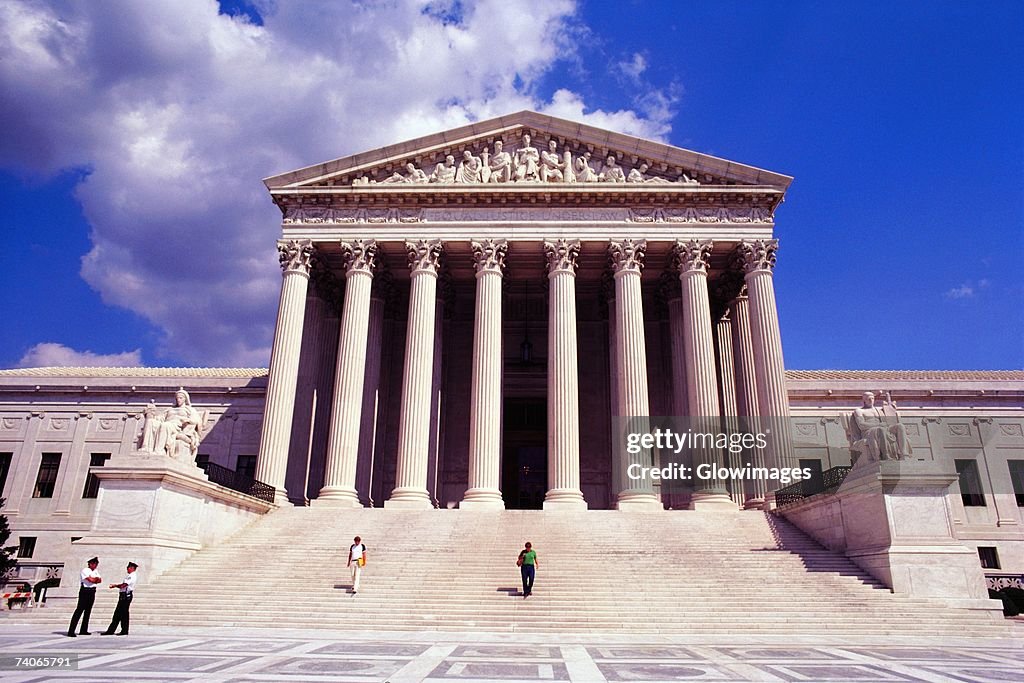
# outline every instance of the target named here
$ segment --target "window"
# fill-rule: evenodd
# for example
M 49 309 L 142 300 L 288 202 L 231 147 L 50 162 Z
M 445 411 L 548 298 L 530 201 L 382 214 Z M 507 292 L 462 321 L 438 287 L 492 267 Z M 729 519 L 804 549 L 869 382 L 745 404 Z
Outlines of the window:
M 1024 507 L 1024 460 L 1009 460 L 1008 463 L 1013 489 L 1016 499 L 1017 506 Z
M 256 463 L 256 455 L 238 455 L 236 463 L 236 472 L 241 475 L 250 479 L 255 479 Z
M 997 550 L 995 547 L 977 547 L 982 569 L 1000 569 Z
M 0 495 L 2 495 L 6 482 L 13 456 L 13 453 L 9 452 L 0 453 Z
M 98 494 L 99 484 L 99 478 L 91 472 L 87 475 L 82 497 L 85 498 L 96 498 Z M 110 459 L 111 453 L 92 453 L 90 456 L 90 468 L 95 467 L 101 467 L 105 465 L 106 461 Z
M 17 553 L 17 557 L 27 559 L 33 556 L 37 538 L 35 537 L 20 537 Z
M 200 454 L 202 453 L 196 455 L 196 466 L 205 471 L 206 471 L 209 464 L 210 458 L 209 454 Z
M 985 498 L 982 489 L 977 463 L 975 459 L 955 459 L 955 465 L 959 478 L 959 485 L 964 506 L 986 506 Z
M 62 455 L 59 453 L 43 453 L 35 487 L 33 494 L 33 498 L 52 498 Z

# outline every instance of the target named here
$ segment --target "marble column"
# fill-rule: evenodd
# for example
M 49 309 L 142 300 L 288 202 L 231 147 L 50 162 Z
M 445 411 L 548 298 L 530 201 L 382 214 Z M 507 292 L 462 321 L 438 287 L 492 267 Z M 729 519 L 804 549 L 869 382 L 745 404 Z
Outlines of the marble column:
M 731 322 L 729 310 L 727 306 L 714 325 L 715 348 L 718 372 L 718 381 L 722 429 L 731 435 L 741 432 L 738 414 Z M 744 484 L 743 480 L 734 480 L 726 483 L 734 505 L 742 507 L 745 503 Z M 729 467 L 742 467 L 743 451 L 735 452 L 729 450 L 722 453 L 723 462 Z
M 684 364 L 687 384 L 687 401 L 692 429 L 696 432 L 718 434 L 721 429 L 719 400 L 707 276 L 713 245 L 711 240 L 676 241 L 673 252 L 673 261 L 679 272 L 684 320 L 683 329 Z M 711 507 L 733 507 L 723 482 L 717 479 L 699 481 L 690 503 L 692 509 Z M 722 464 L 721 452 L 714 448 L 703 446 L 693 449 L 695 469 L 700 463 Z
M 543 242 L 547 265 L 549 288 L 548 366 L 547 408 L 548 412 L 548 488 L 543 504 L 543 509 L 587 509 L 580 485 L 580 438 L 577 324 L 575 287 L 577 260 L 580 248 L 579 240 L 560 240 Z
M 390 288 L 390 273 L 386 271 L 375 273 L 370 296 L 365 368 L 359 442 L 356 473 L 356 486 L 362 506 L 372 507 L 374 503 L 372 496 L 372 481 L 377 448 L 376 447 L 377 426 L 379 419 L 380 378 L 383 341 L 383 320 L 387 294 Z
M 730 304 L 730 320 L 732 327 L 733 359 L 734 359 L 737 414 L 740 418 L 741 430 L 755 434 L 759 432 L 756 376 L 748 297 L 745 282 L 741 288 Z M 748 509 L 760 509 L 764 506 L 765 482 L 761 479 L 750 479 L 745 484 L 745 496 L 744 507 Z M 752 449 L 745 454 L 753 467 L 764 467 L 764 457 L 760 449 Z
M 340 242 L 346 278 L 343 308 L 339 334 L 334 392 L 332 397 L 331 426 L 329 433 L 324 483 L 317 499 L 318 504 L 327 504 L 343 507 L 361 507 L 355 483 L 358 460 L 363 394 L 366 370 L 371 289 L 378 248 L 374 240 L 352 240 Z
M 427 489 L 428 460 L 430 436 L 431 400 L 438 268 L 443 246 L 439 239 L 406 242 L 411 276 L 407 335 L 399 427 L 396 485 L 385 505 L 386 508 L 426 509 L 433 507 Z
M 476 273 L 476 296 L 472 366 L 468 479 L 469 487 L 460 503 L 460 509 L 505 509 L 500 489 L 501 459 L 502 369 L 501 345 L 502 339 L 502 281 L 508 245 L 506 240 L 485 240 L 471 242 Z
M 618 429 L 636 433 L 650 432 L 649 417 L 649 403 L 641 281 L 641 276 L 646 250 L 646 240 L 627 239 L 610 241 L 609 252 L 615 280 L 616 301 L 615 312 L 616 336 L 616 360 L 618 388 Z M 625 450 L 625 433 L 616 434 L 623 470 L 623 487 L 618 493 L 616 507 L 621 510 L 651 510 L 662 509 L 662 505 L 654 493 L 649 477 L 630 477 L 629 473 L 639 474 L 642 468 L 652 468 L 652 455 L 650 449 L 642 448 L 632 455 Z
M 608 438 L 610 445 L 619 436 L 615 433 L 620 423 L 618 419 L 619 401 L 618 397 L 619 375 L 616 355 L 619 344 L 616 337 L 617 332 L 616 317 L 615 283 L 614 278 L 610 270 L 606 270 L 602 275 L 601 291 L 607 308 L 608 355 L 610 427 Z M 625 488 L 625 476 L 622 460 L 613 447 L 611 455 L 610 480 L 609 487 L 608 502 L 611 506 L 617 498 L 617 493 Z
M 306 295 L 309 281 L 311 261 L 315 250 L 311 240 L 290 240 L 278 242 L 279 258 L 283 273 L 283 279 L 272 350 L 261 435 L 256 468 L 256 479 L 275 487 L 275 502 L 282 505 L 288 502 L 285 480 L 297 382 Z
M 777 240 L 741 241 L 736 252 L 743 269 L 748 290 L 758 409 L 761 429 L 768 433 L 768 447 L 765 451 L 766 467 L 794 467 L 790 433 L 790 415 L 779 324 L 773 281 L 773 270 L 776 262 Z M 771 491 L 767 491 L 764 503 L 771 508 Z

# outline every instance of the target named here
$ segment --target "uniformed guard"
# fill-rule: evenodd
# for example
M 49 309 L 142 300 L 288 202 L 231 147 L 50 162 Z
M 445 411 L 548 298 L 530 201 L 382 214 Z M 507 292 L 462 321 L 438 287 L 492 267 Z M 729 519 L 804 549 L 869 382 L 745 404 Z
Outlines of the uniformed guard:
M 114 612 L 110 626 L 101 635 L 114 635 L 116 629 L 120 624 L 120 631 L 116 632 L 116 635 L 128 635 L 129 627 L 129 611 L 137 578 L 136 574 L 137 564 L 130 561 L 127 565 L 127 573 L 123 581 L 118 584 L 110 584 L 110 588 L 119 588 L 118 602 Z
M 76 637 L 75 629 L 80 617 L 82 618 L 80 635 L 90 635 L 88 627 L 91 610 L 95 601 L 96 585 L 102 581 L 100 574 L 97 570 L 99 562 L 97 556 L 87 560 L 87 566 L 80 571 L 80 588 L 77 605 L 68 629 L 67 637 Z

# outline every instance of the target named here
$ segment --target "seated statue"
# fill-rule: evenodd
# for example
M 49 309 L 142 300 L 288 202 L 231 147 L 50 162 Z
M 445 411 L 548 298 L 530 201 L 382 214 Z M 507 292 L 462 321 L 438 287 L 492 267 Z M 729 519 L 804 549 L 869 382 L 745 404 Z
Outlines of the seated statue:
M 181 388 L 175 394 L 175 405 L 162 411 L 151 401 L 144 412 L 145 418 L 140 451 L 162 455 L 194 463 L 207 418 L 207 411 L 200 411 L 192 406 L 188 392 Z
M 844 420 L 852 454 L 866 456 L 868 461 L 908 459 L 913 451 L 905 428 L 899 421 L 895 405 L 888 396 L 886 402 L 880 407 L 875 407 L 875 395 L 871 392 L 865 392 L 863 396 L 863 404 Z
M 582 156 L 578 156 L 575 163 L 575 175 L 578 182 L 598 182 L 598 174 L 590 165 L 591 154 L 588 150 Z
M 463 158 L 458 165 L 455 177 L 455 183 L 473 184 L 482 182 L 481 160 L 472 154 L 470 150 L 463 151 Z
M 539 162 L 540 158 L 538 150 L 532 146 L 531 136 L 525 133 L 522 138 L 522 146 L 515 153 L 514 161 L 516 181 L 521 182 L 526 181 L 530 182 L 539 180 Z
M 550 140 L 548 150 L 540 153 L 540 180 L 543 182 L 567 182 L 562 171 L 567 168 L 571 170 L 571 164 L 567 166 L 563 160 L 562 155 L 557 152 L 557 142 L 554 140 Z
M 445 156 L 445 161 L 436 165 L 434 172 L 430 177 L 430 181 L 434 183 L 447 184 L 455 183 L 457 171 L 455 164 L 454 156 L 450 155 Z
M 511 155 L 503 150 L 503 144 L 501 140 L 494 141 L 494 155 L 489 157 L 486 148 L 483 153 L 483 163 L 486 175 L 485 182 L 496 183 L 503 183 L 510 182 L 512 177 L 512 159 Z
M 622 183 L 626 182 L 626 176 L 621 166 L 617 164 L 615 155 L 609 154 L 603 167 L 598 177 L 600 182 L 605 182 Z

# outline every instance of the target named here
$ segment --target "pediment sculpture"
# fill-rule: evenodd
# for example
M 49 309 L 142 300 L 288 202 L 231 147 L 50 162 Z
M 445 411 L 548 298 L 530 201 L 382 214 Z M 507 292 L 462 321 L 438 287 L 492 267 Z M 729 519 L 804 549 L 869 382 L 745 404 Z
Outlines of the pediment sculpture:
M 189 463 L 194 463 L 208 417 L 208 411 L 197 409 L 191 405 L 190 395 L 184 388 L 180 388 L 175 394 L 174 405 L 165 409 L 160 408 L 151 400 L 144 412 L 145 420 L 139 447 L 140 452 L 166 456 Z
M 905 427 L 900 423 L 896 407 L 887 392 L 885 402 L 880 406 L 875 405 L 875 395 L 871 392 L 864 392 L 862 406 L 851 413 L 842 415 L 854 465 L 863 458 L 867 463 L 882 460 L 902 460 L 909 459 L 913 452 Z
M 486 145 L 477 153 L 468 148 L 462 150 L 460 159 L 449 153 L 428 172 L 418 167 L 414 161 L 406 161 L 403 165 L 405 172 L 395 172 L 378 182 L 365 174 L 352 180 L 352 186 L 418 184 L 442 184 L 561 183 L 632 183 L 694 185 L 700 184 L 684 172 L 677 179 L 651 174 L 652 163 L 641 161 L 636 168 L 622 167 L 615 153 L 608 153 L 598 170 L 591 163 L 591 151 L 585 151 L 575 156 L 569 149 L 559 150 L 556 139 L 549 139 L 546 149 L 538 150 L 529 133 L 524 133 L 520 144 L 514 151 L 508 152 L 500 139 L 493 142 L 493 154 Z

